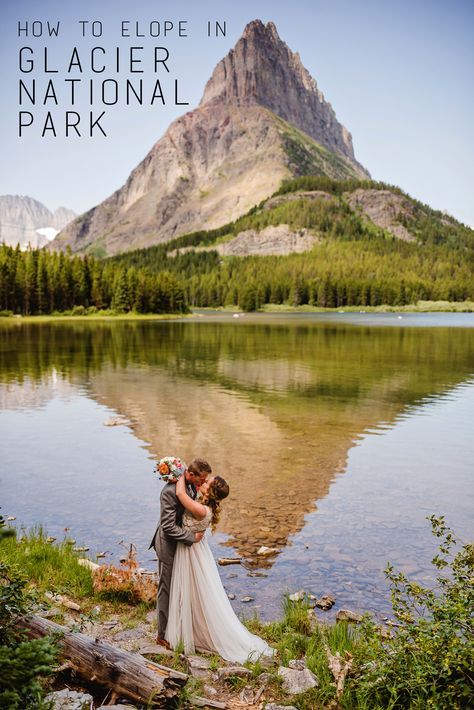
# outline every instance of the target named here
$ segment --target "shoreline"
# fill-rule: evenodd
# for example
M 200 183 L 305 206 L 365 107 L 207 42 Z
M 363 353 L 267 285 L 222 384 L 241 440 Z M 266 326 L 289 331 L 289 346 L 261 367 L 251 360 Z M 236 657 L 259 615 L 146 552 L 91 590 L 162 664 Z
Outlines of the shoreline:
M 395 306 L 390 305 L 370 306 L 348 306 L 329 308 L 314 306 L 308 304 L 296 306 L 268 303 L 257 310 L 246 313 L 274 314 L 301 313 L 352 313 L 356 314 L 373 313 L 474 313 L 474 302 L 470 301 L 457 302 L 439 301 L 419 301 L 415 304 Z M 111 312 L 72 315 L 70 312 L 39 315 L 0 314 L 0 322 L 37 323 L 68 321 L 92 321 L 96 322 L 111 321 L 125 321 L 184 320 L 200 314 L 214 313 L 233 314 L 247 312 L 234 305 L 211 307 L 193 307 L 190 313 L 181 313 L 141 314 L 132 312 L 126 313 L 109 313 Z
M 453 578 L 437 577 L 446 581 L 438 599 L 428 590 L 387 566 L 385 573 L 400 598 L 392 595 L 392 617 L 382 625 L 366 614 L 362 617 L 342 608 L 334 621 L 327 623 L 319 610 L 328 608 L 317 604 L 305 590 L 284 596 L 281 618 L 265 624 L 257 616 L 243 622 L 248 629 L 265 640 L 275 651 L 273 657 L 248 660 L 241 664 L 225 661 L 215 653 L 199 651 L 185 653 L 181 644 L 173 652 L 156 643 L 156 587 L 145 570 L 140 570 L 132 548 L 120 569 L 104 567 L 80 557 L 88 548 L 74 547 L 75 541 L 66 537 L 59 542 L 40 527 L 18 531 L 7 524 L 16 518 L 0 516 L 0 545 L 6 597 L 26 586 L 26 611 L 20 612 L 20 625 L 27 630 L 40 627 L 40 635 L 47 640 L 55 629 L 66 637 L 79 631 L 84 635 L 79 656 L 74 645 L 63 644 L 61 636 L 48 642 L 57 645 L 61 666 L 52 658 L 34 673 L 51 677 L 37 688 L 43 693 L 53 690 L 47 699 L 58 700 L 75 688 L 89 707 L 102 707 L 112 692 L 115 701 L 132 700 L 131 708 L 156 707 L 126 685 L 117 693 L 114 681 L 96 686 L 87 674 L 76 673 L 75 665 L 86 647 L 102 648 L 114 659 L 114 650 L 129 652 L 142 665 L 172 677 L 177 670 L 183 682 L 180 690 L 175 692 L 176 707 L 254 708 L 298 708 L 302 710 L 383 710 L 395 699 L 398 707 L 464 707 L 472 685 L 468 670 L 470 654 L 469 621 L 472 608 L 465 587 L 466 575 L 472 576 L 473 546 L 465 544 L 453 554 L 452 547 L 460 542 L 440 517 L 430 516 L 433 534 L 438 538 L 442 561 L 432 561 L 439 570 L 449 565 Z M 0 650 L 19 649 L 22 636 L 18 636 Z M 30 662 L 32 647 L 22 644 Z M 419 685 L 420 671 L 426 679 L 425 685 Z M 319 602 L 335 603 L 327 595 Z M 413 699 L 413 687 L 419 687 L 419 694 Z

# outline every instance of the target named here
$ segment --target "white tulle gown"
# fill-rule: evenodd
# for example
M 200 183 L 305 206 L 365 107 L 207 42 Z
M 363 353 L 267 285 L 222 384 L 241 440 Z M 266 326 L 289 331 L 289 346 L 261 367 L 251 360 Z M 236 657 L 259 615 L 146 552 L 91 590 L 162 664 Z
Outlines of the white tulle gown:
M 235 614 L 222 584 L 218 569 L 205 535 L 201 541 L 190 546 L 178 543 L 173 565 L 168 622 L 166 633 L 166 639 L 174 649 L 182 642 L 186 654 L 193 653 L 196 648 L 216 653 L 226 660 L 241 663 L 248 659 L 255 660 L 263 655 L 273 655 L 274 651 L 262 639 L 248 631 Z M 211 523 L 212 512 L 209 508 L 204 520 L 197 521 L 187 510 L 183 516 L 183 526 L 194 532 L 205 530 Z

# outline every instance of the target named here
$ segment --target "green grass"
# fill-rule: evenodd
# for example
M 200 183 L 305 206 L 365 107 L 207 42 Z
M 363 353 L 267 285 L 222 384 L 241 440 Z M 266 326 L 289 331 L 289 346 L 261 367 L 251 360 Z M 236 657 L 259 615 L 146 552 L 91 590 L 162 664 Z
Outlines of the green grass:
M 272 662 L 262 658 L 245 664 L 252 674 L 249 680 L 231 676 L 226 683 L 228 691 L 237 697 L 244 685 L 251 685 L 255 690 L 261 687 L 260 675 L 263 671 L 271 675 L 264 696 L 278 703 L 295 705 L 299 710 L 382 710 L 405 707 L 416 710 L 426 707 L 442 710 L 468 707 L 462 694 L 467 686 L 448 688 L 451 694 L 447 694 L 443 674 L 447 663 L 451 663 L 449 654 L 445 655 L 442 641 L 438 640 L 441 662 L 436 655 L 432 663 L 426 649 L 431 650 L 436 641 L 430 629 L 424 629 L 429 620 L 423 619 L 417 628 L 412 624 L 412 634 L 418 629 L 416 638 L 427 647 L 414 648 L 411 636 L 397 632 L 389 639 L 381 636 L 380 628 L 366 617 L 359 627 L 345 623 L 323 624 L 324 614 L 316 617 L 307 598 L 295 603 L 284 597 L 281 619 L 265 624 L 257 616 L 245 622 L 249 630 L 265 639 L 277 652 Z M 122 628 L 132 628 L 143 620 L 152 605 L 127 603 L 120 599 L 106 598 L 93 592 L 90 571 L 78 564 L 79 554 L 72 551 L 72 545 L 66 541 L 47 543 L 47 533 L 40 527 L 0 539 L 0 558 L 9 565 L 16 565 L 36 590 L 62 593 L 80 602 L 83 615 L 92 612 L 93 606 L 100 602 L 100 618 L 105 619 L 112 613 L 119 616 Z M 472 577 L 472 548 L 466 546 L 458 555 L 455 583 L 450 581 L 449 593 L 441 600 L 446 608 L 446 623 L 443 629 L 450 629 L 451 637 L 459 641 L 458 656 L 461 664 L 466 664 L 468 644 L 464 647 L 458 637 L 451 634 L 454 621 L 468 608 L 468 596 L 465 583 L 466 569 Z M 284 692 L 278 670 L 279 665 L 287 666 L 292 659 L 302 659 L 319 680 L 318 687 L 291 698 Z M 345 682 L 344 693 L 336 704 L 334 679 L 328 665 L 327 648 L 332 655 L 340 654 L 343 659 L 348 653 L 353 659 L 353 667 Z M 178 647 L 172 656 L 155 656 L 156 661 L 186 673 L 187 668 L 182 647 Z M 186 707 L 190 696 L 200 692 L 200 682 L 190 679 L 179 700 L 178 707 Z M 214 671 L 222 665 L 222 660 L 215 655 L 210 658 L 210 670 Z M 405 590 L 414 594 L 421 586 L 407 587 L 402 574 L 398 582 Z M 415 681 L 419 678 L 434 678 L 432 688 Z M 379 683 L 379 671 L 386 679 L 391 672 L 390 684 Z M 401 698 L 414 697 L 408 706 Z M 390 665 L 392 657 L 397 661 L 393 669 Z M 445 563 L 437 558 L 440 570 Z M 448 707 L 446 698 L 455 700 Z M 437 609 L 445 609 L 438 604 Z
M 474 301 L 455 302 L 445 301 L 419 301 L 413 304 L 394 306 L 389 305 L 371 306 L 346 306 L 339 308 L 326 308 L 307 304 L 296 306 L 285 304 L 266 303 L 259 308 L 259 312 L 268 313 L 305 313 L 309 312 L 328 313 L 338 313 L 342 311 L 349 313 L 359 313 L 363 312 L 370 313 L 399 312 L 411 313 L 444 312 L 474 312 Z M 211 312 L 216 311 L 233 313 L 242 311 L 242 309 L 234 305 L 198 309 L 204 311 L 208 310 Z
M 53 544 L 47 542 L 47 534 L 42 527 L 36 527 L 31 530 L 0 541 L 0 551 L 2 560 L 8 564 L 17 565 L 30 582 L 41 591 L 49 591 L 68 595 L 80 600 L 93 595 L 92 580 L 90 571 L 78 563 L 78 558 L 83 555 L 72 550 L 73 545 L 66 540 Z
M 15 565 L 27 579 L 30 586 L 40 593 L 49 592 L 64 595 L 80 604 L 82 614 L 88 615 L 96 605 L 100 607 L 99 620 L 106 620 L 112 615 L 120 616 L 121 625 L 126 629 L 133 628 L 144 621 L 147 614 L 155 605 L 132 601 L 126 594 L 115 592 L 97 592 L 93 590 L 92 576 L 90 570 L 78 564 L 78 559 L 85 556 L 84 553 L 77 553 L 72 550 L 73 546 L 66 540 L 47 543 L 48 535 L 40 525 L 30 530 L 17 533 L 13 536 L 0 540 L 0 559 L 8 565 Z M 60 610 L 57 617 L 52 619 L 58 623 L 63 623 L 64 610 Z
M 109 310 L 105 310 L 91 313 L 72 314 L 70 311 L 58 312 L 48 315 L 35 315 L 27 316 L 11 315 L 3 316 L 0 312 L 0 321 L 4 318 L 10 321 L 17 321 L 23 323 L 45 323 L 49 322 L 70 320 L 77 321 L 83 320 L 92 321 L 102 321 L 110 319 L 117 320 L 166 320 L 180 318 L 190 315 L 181 313 L 157 314 L 142 314 L 134 312 L 120 313 Z

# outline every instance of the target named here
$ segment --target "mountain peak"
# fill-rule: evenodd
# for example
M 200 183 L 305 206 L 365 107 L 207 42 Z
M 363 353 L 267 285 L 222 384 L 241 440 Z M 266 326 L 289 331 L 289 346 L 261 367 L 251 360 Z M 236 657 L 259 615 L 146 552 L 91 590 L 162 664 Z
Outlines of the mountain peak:
M 257 19 L 248 23 L 234 48 L 219 62 L 207 84 L 200 105 L 201 107 L 220 104 L 244 106 L 257 104 L 266 108 L 304 132 L 332 151 L 336 151 L 355 162 L 351 133 L 338 122 L 334 111 L 303 64 L 298 53 L 294 53 L 281 39 L 273 22 L 264 23 Z

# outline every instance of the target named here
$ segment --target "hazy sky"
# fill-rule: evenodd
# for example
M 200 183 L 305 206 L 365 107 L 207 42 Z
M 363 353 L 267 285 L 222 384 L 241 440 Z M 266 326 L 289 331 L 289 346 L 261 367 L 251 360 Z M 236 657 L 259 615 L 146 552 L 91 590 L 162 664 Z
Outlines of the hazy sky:
M 342 123 L 352 132 L 356 157 L 377 178 L 400 186 L 411 195 L 474 226 L 474 140 L 473 136 L 474 2 L 470 0 L 374 0 L 284 0 L 242 0 L 235 2 L 160 0 L 77 0 L 71 4 L 61 0 L 3 0 L 0 12 L 1 109 L 0 118 L 2 169 L 0 179 L 0 194 L 24 194 L 40 200 L 52 210 L 62 205 L 80 212 L 92 207 L 120 187 L 174 118 L 197 105 L 214 66 L 236 42 L 247 22 L 256 18 L 275 22 L 281 38 L 300 56 Z M 107 107 L 88 105 L 89 79 L 117 78 L 114 66 L 94 76 L 88 68 L 91 47 L 102 46 L 110 59 L 119 46 L 123 63 L 118 83 L 143 78 L 146 96 L 153 84 L 153 47 L 162 45 L 170 51 L 169 76 L 163 70 L 156 76 L 162 80 L 166 104 Z M 103 124 L 109 136 L 64 138 L 64 113 L 75 108 L 81 113 L 81 125 L 87 125 L 91 107 L 95 117 L 106 108 Z M 18 139 L 18 83 L 20 76 L 28 81 L 37 78 L 37 104 L 22 108 L 34 112 L 34 124 Z M 133 37 L 134 22 L 139 21 L 140 31 L 154 22 L 187 20 L 187 37 L 179 38 L 174 31 L 165 38 Z M 17 23 L 60 22 L 59 37 L 17 37 Z M 129 46 L 142 46 L 135 56 L 143 56 L 144 74 L 128 74 L 123 65 Z M 35 64 L 33 73 L 20 75 L 17 56 L 21 46 L 32 47 Z M 103 21 L 102 37 L 82 37 L 79 20 Z M 66 77 L 82 77 L 82 85 L 76 84 L 78 101 L 76 107 L 68 106 Z M 226 21 L 227 35 L 207 38 L 207 20 Z M 42 105 L 48 78 L 54 80 L 60 105 Z M 58 137 L 40 138 L 47 110 L 52 112 Z M 73 46 L 77 46 L 84 73 L 66 73 Z M 174 105 L 174 78 L 178 78 L 180 99 L 189 101 L 189 107 Z M 42 66 L 45 44 L 48 48 L 49 69 L 60 69 L 46 78 Z M 121 20 L 130 20 L 131 38 L 121 37 Z

